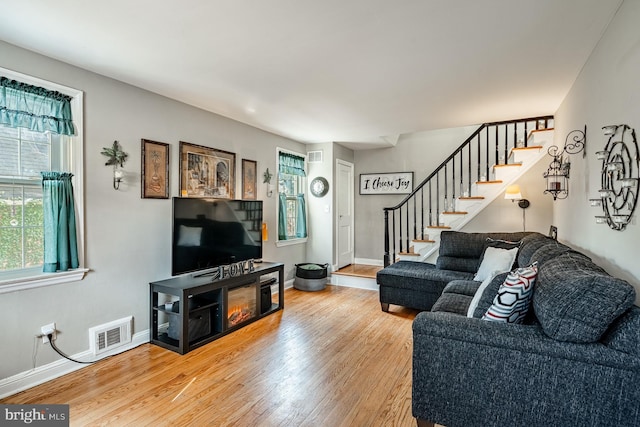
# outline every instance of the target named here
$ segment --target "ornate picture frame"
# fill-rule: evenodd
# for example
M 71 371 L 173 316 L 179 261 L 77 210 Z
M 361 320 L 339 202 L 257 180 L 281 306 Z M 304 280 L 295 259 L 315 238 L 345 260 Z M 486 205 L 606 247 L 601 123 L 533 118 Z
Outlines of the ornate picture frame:
M 242 200 L 256 200 L 257 196 L 257 161 L 250 160 L 246 159 L 242 159 Z
M 141 139 L 141 198 L 169 199 L 169 170 L 170 144 L 159 142 L 145 139 Z
M 180 141 L 180 197 L 200 197 L 230 199 L 235 198 L 235 153 Z

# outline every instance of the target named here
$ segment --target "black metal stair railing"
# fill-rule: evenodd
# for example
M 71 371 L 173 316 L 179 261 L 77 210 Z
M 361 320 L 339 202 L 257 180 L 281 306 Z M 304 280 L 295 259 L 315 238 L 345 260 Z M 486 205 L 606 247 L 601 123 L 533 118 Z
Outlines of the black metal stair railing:
M 412 240 L 422 240 L 425 228 L 436 228 L 440 226 L 439 219 L 442 212 L 455 212 L 455 203 L 457 198 L 473 197 L 473 184 L 477 182 L 490 181 L 493 165 L 508 165 L 511 148 L 528 147 L 530 131 L 553 128 L 553 115 L 530 118 L 482 124 L 448 157 L 405 198 L 396 206 L 384 208 L 384 266 L 388 265 L 395 260 L 398 254 L 409 252 Z

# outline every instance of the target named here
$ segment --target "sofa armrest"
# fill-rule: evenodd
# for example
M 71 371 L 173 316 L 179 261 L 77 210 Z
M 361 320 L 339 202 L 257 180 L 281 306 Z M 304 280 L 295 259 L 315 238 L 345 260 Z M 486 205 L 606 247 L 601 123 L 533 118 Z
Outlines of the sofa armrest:
M 544 334 L 539 325 L 510 325 L 442 313 L 424 313 L 418 314 L 413 324 L 414 343 L 413 356 L 413 416 L 449 426 L 481 426 L 502 424 L 536 426 L 559 425 L 607 425 L 632 426 L 640 423 L 640 358 L 610 349 L 600 343 L 578 344 L 555 341 Z

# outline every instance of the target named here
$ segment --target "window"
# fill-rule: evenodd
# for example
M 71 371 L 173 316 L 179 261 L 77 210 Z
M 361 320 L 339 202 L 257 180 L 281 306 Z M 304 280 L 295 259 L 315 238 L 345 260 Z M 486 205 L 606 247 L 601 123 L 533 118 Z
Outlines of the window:
M 306 186 L 306 170 L 305 157 L 297 154 L 280 149 L 278 149 L 278 169 L 277 173 L 278 181 L 279 200 L 278 207 L 278 242 L 297 242 L 306 241 L 307 233 L 306 203 L 304 194 Z
M 44 256 L 43 202 L 42 179 L 40 172 L 49 171 L 71 172 L 74 176 L 73 180 L 78 234 L 78 253 L 83 254 L 83 225 L 82 122 L 82 92 L 0 68 L 0 76 L 32 86 L 58 92 L 72 98 L 70 105 L 76 135 L 59 134 L 48 130 L 48 124 L 41 129 L 33 130 L 23 126 L 22 119 L 19 127 L 9 121 L 21 119 L 10 106 L 6 103 L 8 96 L 0 107 L 6 118 L 0 124 L 0 159 L 0 293 L 80 279 L 84 276 L 83 260 L 80 254 L 80 268 L 76 271 L 63 274 L 49 281 L 42 272 Z

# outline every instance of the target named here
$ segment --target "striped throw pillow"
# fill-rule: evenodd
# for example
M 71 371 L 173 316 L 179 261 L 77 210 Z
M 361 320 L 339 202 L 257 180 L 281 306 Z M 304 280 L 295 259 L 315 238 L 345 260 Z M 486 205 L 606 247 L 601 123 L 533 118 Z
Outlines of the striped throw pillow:
M 533 286 L 538 273 L 537 262 L 527 267 L 516 269 L 510 273 L 500 287 L 491 307 L 487 310 L 482 319 L 492 321 L 510 323 L 522 323 L 528 311 L 533 291 Z

